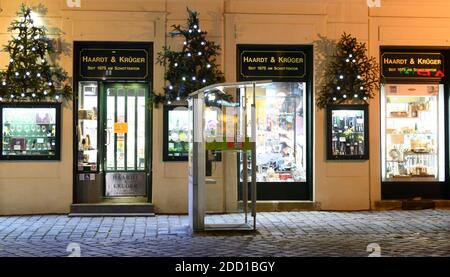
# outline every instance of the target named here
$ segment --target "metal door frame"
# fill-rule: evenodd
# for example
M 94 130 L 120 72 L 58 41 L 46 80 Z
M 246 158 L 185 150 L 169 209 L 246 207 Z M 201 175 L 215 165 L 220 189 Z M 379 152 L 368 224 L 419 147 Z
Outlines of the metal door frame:
M 99 124 L 99 130 L 101 133 L 102 140 L 100 142 L 100 150 L 101 171 L 104 172 L 103 177 L 103 197 L 112 198 L 128 197 L 126 196 L 105 196 L 106 190 L 106 173 L 111 172 L 145 172 L 146 176 L 146 195 L 138 196 L 136 197 L 147 197 L 148 202 L 152 202 L 152 192 L 151 149 L 152 142 L 151 131 L 152 126 L 151 121 L 151 114 L 147 107 L 145 109 L 145 153 L 144 170 L 137 170 L 138 165 L 137 154 L 137 139 L 135 139 L 135 170 L 127 170 L 127 161 L 126 159 L 127 155 L 125 155 L 125 170 L 117 170 L 116 151 L 116 145 L 114 146 L 115 164 L 116 170 L 111 171 L 107 169 L 106 163 L 107 155 L 107 149 L 105 133 L 107 126 L 107 96 L 106 89 L 116 86 L 138 85 L 144 89 L 144 95 L 146 104 L 149 96 L 149 89 L 150 87 L 148 83 L 138 82 L 110 81 L 105 81 L 103 82 L 99 82 L 99 96 L 100 100 L 99 113 L 100 117 Z M 117 96 L 116 94 L 115 109 L 115 117 L 117 117 Z M 125 99 L 125 117 L 127 114 L 127 96 Z M 136 98 L 135 107 L 137 112 L 138 102 Z M 114 133 L 114 141 L 117 142 L 117 135 Z M 137 138 L 137 129 L 135 127 L 135 138 Z M 137 127 L 137 119 L 135 121 L 135 126 Z M 125 150 L 127 146 L 125 142 Z

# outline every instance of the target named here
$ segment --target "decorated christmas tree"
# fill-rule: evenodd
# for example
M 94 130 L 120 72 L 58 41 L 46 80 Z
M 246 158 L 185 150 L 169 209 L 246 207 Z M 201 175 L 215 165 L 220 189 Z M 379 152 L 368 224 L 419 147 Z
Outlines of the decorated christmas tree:
M 174 101 L 179 101 L 183 100 L 191 93 L 203 87 L 224 81 L 223 73 L 219 69 L 216 58 L 220 50 L 220 46 L 211 41 L 207 41 L 205 37 L 207 33 L 200 28 L 198 13 L 187 9 L 189 15 L 186 30 L 179 25 L 173 25 L 172 37 L 182 36 L 183 40 L 182 51 L 173 51 L 168 47 L 164 47 L 163 51 L 158 54 L 158 64 L 166 66 L 165 80 L 168 82 L 164 90 L 164 96 L 156 95 L 154 101 L 157 102 L 165 102 L 170 105 Z
M 72 93 L 72 89 L 66 82 L 68 78 L 66 72 L 55 63 L 51 64 L 48 62 L 52 56 L 54 59 L 56 54 L 53 47 L 52 42 L 47 36 L 45 27 L 36 25 L 33 19 L 33 11 L 22 3 L 20 11 L 17 13 L 19 19 L 13 21 L 7 30 L 13 34 L 12 38 L 5 47 L 4 50 L 8 52 L 10 57 L 8 66 L 6 71 L 0 73 L 0 101 L 59 101 L 63 99 L 70 100 Z
M 344 33 L 336 46 L 336 53 L 332 56 L 324 73 L 324 84 L 317 98 L 317 103 L 318 107 L 323 108 L 330 104 L 349 103 L 367 103 L 369 99 L 374 97 L 376 92 L 379 88 L 379 72 L 378 65 L 374 57 L 368 57 L 366 45 L 357 41 L 357 39 L 348 34 Z

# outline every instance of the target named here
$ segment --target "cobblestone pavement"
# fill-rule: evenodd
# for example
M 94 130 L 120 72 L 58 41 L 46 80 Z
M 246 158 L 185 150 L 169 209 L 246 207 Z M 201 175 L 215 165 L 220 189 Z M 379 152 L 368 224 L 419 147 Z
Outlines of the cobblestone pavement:
M 374 242 L 380 246 L 381 256 L 450 256 L 450 210 L 422 210 L 418 211 L 337 212 L 293 212 L 259 213 L 257 217 L 257 233 L 222 232 L 191 234 L 188 229 L 188 216 L 160 215 L 153 217 L 69 217 L 62 215 L 24 216 L 0 216 L 0 256 L 65 256 L 78 253 L 76 243 L 80 248 L 80 256 L 273 256 L 368 256 L 367 246 Z M 232 222 L 238 218 L 234 215 L 217 215 L 207 218 L 211 222 Z

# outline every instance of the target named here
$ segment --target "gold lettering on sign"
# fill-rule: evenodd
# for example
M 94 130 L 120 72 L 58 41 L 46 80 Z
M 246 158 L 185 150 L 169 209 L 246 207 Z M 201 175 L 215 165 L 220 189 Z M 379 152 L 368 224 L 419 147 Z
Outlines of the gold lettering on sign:
M 384 58 L 383 61 L 384 64 L 391 64 L 402 65 L 406 65 L 407 63 L 407 59 L 396 59 Z
M 119 57 L 119 62 L 122 63 L 145 63 L 145 58 L 139 57 L 131 57 L 133 56 L 126 57 L 123 56 Z
M 267 57 L 250 57 L 244 56 L 243 59 L 244 62 L 259 63 L 266 63 L 268 59 Z
M 279 57 L 278 59 L 279 63 L 303 63 L 303 58 L 286 57 Z
M 108 57 L 95 57 L 83 56 L 82 58 L 82 62 L 87 62 L 100 63 L 104 63 L 108 61 Z
M 423 65 L 440 65 L 442 60 L 438 59 L 422 58 L 419 58 L 417 61 L 418 64 Z

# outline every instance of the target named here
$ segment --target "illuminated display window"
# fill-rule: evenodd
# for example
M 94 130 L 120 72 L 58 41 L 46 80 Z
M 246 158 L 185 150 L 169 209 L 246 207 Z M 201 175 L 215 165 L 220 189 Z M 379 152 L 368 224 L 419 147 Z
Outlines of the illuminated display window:
M 405 85 L 387 85 L 382 88 L 382 171 L 383 181 L 421 181 L 444 181 L 444 167 L 444 129 L 443 85 Z
M 20 104 L 1 104 L 0 115 L 2 126 L 1 134 L 2 138 L 1 151 L 0 159 L 23 160 L 60 160 L 60 104 L 45 103 L 35 104 L 22 103 Z
M 335 105 L 327 107 L 327 115 L 327 157 L 329 160 L 348 159 L 368 159 L 368 110 L 367 105 Z
M 188 161 L 189 143 L 188 137 L 189 119 L 187 106 L 164 106 L 164 134 L 163 143 L 164 147 L 163 152 L 163 161 Z

